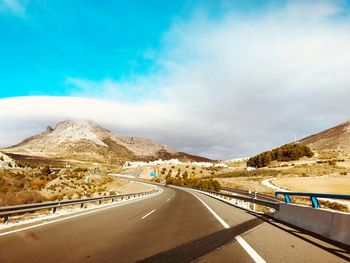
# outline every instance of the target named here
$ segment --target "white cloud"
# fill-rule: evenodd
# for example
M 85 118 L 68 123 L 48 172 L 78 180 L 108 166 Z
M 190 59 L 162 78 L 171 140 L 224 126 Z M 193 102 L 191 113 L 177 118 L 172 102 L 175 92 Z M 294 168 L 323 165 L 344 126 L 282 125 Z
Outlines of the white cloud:
M 0 139 L 2 146 L 9 145 L 15 143 L 24 136 L 29 136 L 36 132 L 43 131 L 48 124 L 53 126 L 58 122 L 67 119 L 85 119 L 95 121 L 104 127 L 112 129 L 116 132 L 123 134 L 150 136 L 157 139 L 162 139 L 159 134 L 172 133 L 175 127 L 182 124 L 184 121 L 180 115 L 175 112 L 164 103 L 145 102 L 131 105 L 122 103 L 104 101 L 100 100 L 72 97 L 53 97 L 45 96 L 39 97 L 35 96 L 33 97 L 19 97 L 0 100 L 0 118 L 1 122 Z M 28 127 L 24 130 L 23 131 L 23 127 Z
M 69 82 L 77 87 L 73 95 L 92 96 L 120 101 L 124 103 L 100 101 L 74 98 L 37 98 L 0 100 L 0 118 L 9 120 L 18 119 L 15 123 L 21 123 L 33 119 L 43 127 L 50 123 L 66 118 L 86 118 L 95 120 L 103 125 L 125 134 L 148 136 L 183 150 L 216 158 L 226 158 L 249 155 L 293 140 L 321 130 L 349 118 L 350 114 L 350 76 L 348 72 L 350 65 L 350 43 L 348 11 L 343 8 L 342 2 L 328 1 L 292 1 L 282 8 L 268 10 L 262 14 L 246 16 L 233 12 L 227 14 L 220 19 L 211 19 L 203 15 L 195 16 L 189 21 L 177 21 L 163 37 L 164 49 L 154 56 L 158 61 L 159 71 L 148 76 L 141 76 L 129 82 L 120 83 L 109 78 L 98 82 L 72 77 Z M 4 142 L 8 135 L 8 129 L 1 128 L 0 141 Z M 8 115 L 3 115 L 4 104 L 9 107 Z M 13 128 L 13 141 L 25 132 L 16 134 Z M 146 94 L 148 90 L 153 90 L 150 96 Z M 134 99 L 126 99 L 131 95 Z
M 25 8 L 23 4 L 18 0 L 0 0 L 0 10 L 2 6 L 4 9 L 9 11 L 14 14 L 18 16 L 20 16 L 24 15 L 25 11 Z

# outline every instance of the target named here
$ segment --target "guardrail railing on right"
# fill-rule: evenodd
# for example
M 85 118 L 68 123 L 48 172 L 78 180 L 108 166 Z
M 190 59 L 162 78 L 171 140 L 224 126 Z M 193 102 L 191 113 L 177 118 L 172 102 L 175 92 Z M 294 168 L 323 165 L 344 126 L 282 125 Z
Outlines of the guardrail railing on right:
M 182 187 L 176 186 L 172 186 L 174 187 L 183 188 L 195 191 L 197 191 L 223 201 L 227 202 L 231 205 L 237 206 L 242 208 L 251 210 L 255 211 L 255 208 L 251 209 L 249 209 L 249 204 L 253 204 L 262 206 L 270 208 L 274 210 L 279 210 L 279 206 L 280 202 L 276 199 L 277 200 L 271 200 L 263 199 L 257 196 L 253 197 L 253 196 L 242 195 L 233 193 L 227 194 L 229 193 L 224 193 L 213 191 L 201 189 L 197 189 L 181 186 Z M 233 200 L 237 200 L 241 201 L 241 203 L 235 202 L 233 202 Z M 246 204 L 248 205 L 244 205 L 244 201 Z
M 283 194 L 285 197 L 285 203 L 278 199 L 268 199 L 265 197 L 261 198 L 257 197 L 251 197 L 246 195 L 221 193 L 213 191 L 195 189 L 184 187 L 179 188 L 185 188 L 200 192 L 214 198 L 219 199 L 231 205 L 237 206 L 246 209 L 241 202 L 237 204 L 234 200 L 238 200 L 271 208 L 274 210 L 273 214 L 273 218 L 288 223 L 306 230 L 320 235 L 327 238 L 350 246 L 350 237 L 349 233 L 350 225 L 350 213 L 344 213 L 332 210 L 320 209 L 314 209 L 313 207 L 294 204 L 292 204 L 290 196 L 310 197 L 314 207 L 319 208 L 321 207 L 317 198 L 350 200 L 349 195 L 334 195 L 328 194 L 306 193 L 282 192 L 276 192 L 276 198 Z
M 321 205 L 318 199 L 318 198 L 331 199 L 346 200 L 350 200 L 350 195 L 333 194 L 313 193 L 293 192 L 286 192 L 279 191 L 275 192 L 275 198 L 279 198 L 280 194 L 284 196 L 284 199 L 287 204 L 291 204 L 292 203 L 291 196 L 304 197 L 309 197 L 311 201 L 313 209 L 314 208 L 321 208 Z

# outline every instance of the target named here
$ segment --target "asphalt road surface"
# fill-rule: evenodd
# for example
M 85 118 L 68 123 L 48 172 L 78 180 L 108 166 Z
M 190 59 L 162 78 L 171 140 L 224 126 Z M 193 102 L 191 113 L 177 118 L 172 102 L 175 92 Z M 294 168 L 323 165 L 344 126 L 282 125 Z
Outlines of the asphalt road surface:
M 350 262 L 350 251 L 349 247 L 334 244 L 265 217 L 262 217 L 234 207 L 199 193 L 195 193 L 168 187 L 154 197 L 146 198 L 90 213 L 83 213 L 74 217 L 70 216 L 51 220 L 44 224 L 17 227 L 15 232 L 10 229 L 0 231 L 0 262 L 119 262 L 237 262 Z

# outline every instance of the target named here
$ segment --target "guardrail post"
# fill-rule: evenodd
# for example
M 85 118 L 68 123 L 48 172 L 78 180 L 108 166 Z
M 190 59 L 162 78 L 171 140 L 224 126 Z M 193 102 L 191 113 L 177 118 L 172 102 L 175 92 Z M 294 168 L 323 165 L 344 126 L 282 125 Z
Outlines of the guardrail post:
M 312 196 L 310 198 L 312 203 L 312 207 L 315 208 L 320 208 L 321 207 L 319 202 L 317 198 L 318 197 Z
M 81 203 L 80 206 L 81 210 L 84 206 L 84 203 Z
M 57 209 L 57 207 L 53 207 L 52 210 L 52 214 L 56 214 L 55 213 Z
M 256 211 L 256 205 L 257 204 L 253 203 L 253 211 Z M 257 192 L 255 191 L 254 195 L 254 199 L 257 199 Z
M 3 223 L 6 224 L 8 223 L 8 217 L 6 214 L 3 218 Z
M 114 198 L 112 198 L 111 201 L 112 204 L 114 202 Z
M 98 205 L 101 205 L 102 201 L 103 200 L 99 200 Z
M 291 203 L 291 199 L 289 195 L 288 194 L 284 194 L 285 201 L 288 205 L 289 204 Z

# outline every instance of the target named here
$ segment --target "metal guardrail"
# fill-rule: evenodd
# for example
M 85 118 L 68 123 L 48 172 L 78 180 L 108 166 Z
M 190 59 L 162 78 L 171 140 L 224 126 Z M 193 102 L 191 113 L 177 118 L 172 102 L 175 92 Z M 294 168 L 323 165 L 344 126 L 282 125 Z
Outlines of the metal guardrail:
M 285 196 L 284 197 L 285 202 L 288 204 L 292 203 L 290 196 L 306 197 L 310 197 L 310 198 L 312 205 L 313 208 L 321 208 L 321 206 L 319 201 L 317 198 L 337 199 L 344 200 L 350 200 L 350 195 L 332 194 L 313 193 L 293 192 L 286 192 L 279 191 L 275 192 L 275 197 L 277 198 L 281 195 Z
M 262 199 L 258 197 L 253 197 L 245 196 L 237 194 L 228 194 L 214 191 L 199 189 L 192 188 L 181 186 L 181 188 L 185 188 L 198 191 L 205 192 L 209 194 L 211 194 L 215 196 L 220 196 L 228 198 L 235 199 L 243 201 L 248 202 L 259 205 L 268 207 L 278 211 L 280 202 L 277 200 L 274 201 L 270 200 Z M 178 187 L 180 186 L 176 186 L 174 187 Z
M 279 203 L 276 199 L 276 201 L 272 201 L 263 199 L 261 199 L 258 197 L 252 197 L 244 196 L 236 194 L 229 194 L 212 191 L 206 190 L 200 190 L 214 195 L 223 196 L 229 198 L 236 199 L 248 202 L 255 204 L 264 206 L 275 209 L 275 210 L 279 210 Z
M 114 195 L 103 197 L 90 198 L 80 199 L 68 200 L 49 202 L 30 204 L 19 205 L 0 207 L 0 217 L 2 217 L 5 224 L 8 220 L 9 216 L 14 215 L 28 213 L 46 209 L 52 209 L 52 213 L 56 212 L 57 208 L 65 206 L 80 205 L 80 208 L 83 208 L 84 204 L 89 203 L 96 202 L 100 205 L 104 201 L 109 201 L 113 202 L 116 200 L 127 200 L 132 197 L 134 198 L 152 194 L 158 192 L 160 188 L 158 188 L 151 191 L 135 193 L 120 195 Z
M 236 194 L 248 196 L 253 197 L 257 197 L 260 199 L 266 200 L 269 201 L 275 201 L 273 202 L 280 201 L 274 197 L 276 196 L 274 196 L 258 193 L 253 191 L 250 191 L 238 189 L 223 187 L 222 186 L 222 190 L 229 192 L 235 193 Z

